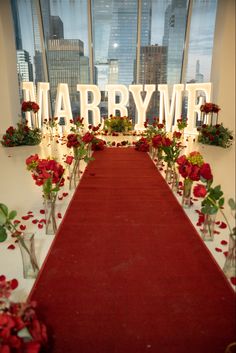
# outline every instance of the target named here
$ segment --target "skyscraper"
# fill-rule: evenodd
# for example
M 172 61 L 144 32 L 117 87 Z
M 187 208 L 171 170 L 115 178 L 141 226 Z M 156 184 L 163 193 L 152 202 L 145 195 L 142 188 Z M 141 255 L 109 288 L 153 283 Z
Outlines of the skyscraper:
M 181 78 L 181 71 L 183 55 L 186 26 L 187 6 L 187 0 L 172 0 L 171 4 L 167 6 L 165 13 L 164 35 L 163 38 L 163 46 L 167 46 L 167 83 L 172 85 L 180 82 Z
M 204 76 L 201 72 L 200 74 L 200 62 L 198 59 L 196 62 L 195 80 L 195 81 L 201 83 L 199 82 L 204 82 Z
M 111 59 L 116 59 L 118 63 L 118 83 L 128 85 L 134 82 L 134 64 L 136 57 L 137 33 L 137 0 L 121 0 L 113 2 L 112 15 L 111 31 L 109 43 L 108 58 Z M 151 18 L 151 0 L 146 0 L 142 10 L 142 45 L 150 45 Z
M 56 97 L 57 87 L 59 83 L 67 83 L 69 88 L 70 97 L 72 108 L 72 110 L 78 110 L 78 93 L 76 88 L 78 83 L 89 83 L 85 81 L 89 78 L 89 67 L 88 58 L 84 56 L 84 44 L 81 40 L 77 39 L 48 39 L 48 63 L 50 82 L 50 89 L 51 93 L 52 101 L 55 101 Z
M 63 39 L 64 37 L 64 28 L 63 23 L 60 17 L 58 16 L 50 16 L 50 39 Z

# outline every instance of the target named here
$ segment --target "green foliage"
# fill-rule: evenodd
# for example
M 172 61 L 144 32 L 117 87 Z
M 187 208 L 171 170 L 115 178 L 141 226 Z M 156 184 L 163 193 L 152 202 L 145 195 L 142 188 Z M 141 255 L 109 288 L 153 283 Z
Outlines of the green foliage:
M 201 208 L 202 213 L 207 214 L 216 214 L 220 208 L 221 209 L 223 207 L 224 203 L 223 190 L 222 192 L 221 187 L 222 186 L 218 185 L 215 187 L 210 187 L 208 190 L 207 196 L 202 202 L 202 210 Z
M 204 124 L 202 127 L 198 128 L 199 134 L 198 138 L 198 142 L 205 144 L 219 146 L 225 148 L 227 148 L 231 146 L 233 139 L 232 131 L 224 127 L 223 126 L 222 124 L 218 124 L 213 126 L 207 125 Z
M 6 147 L 11 147 L 23 145 L 38 145 L 41 141 L 42 137 L 41 130 L 37 128 L 33 129 L 32 129 L 28 127 L 26 122 L 24 121 L 25 122 L 18 123 L 16 128 L 15 128 L 11 126 L 7 129 L 5 134 L 3 135 L 3 139 L 1 140 L 1 144 Z
M 127 117 L 119 117 L 111 116 L 111 117 L 104 120 L 104 127 L 105 131 L 106 129 L 110 132 L 124 132 L 128 131 L 132 129 L 132 120 Z
M 7 230 L 8 230 L 12 232 L 17 231 L 13 223 L 12 225 L 12 220 L 16 217 L 17 213 L 15 210 L 9 212 L 8 207 L 4 204 L 0 203 L 0 242 L 2 242 L 6 240 L 7 236 Z

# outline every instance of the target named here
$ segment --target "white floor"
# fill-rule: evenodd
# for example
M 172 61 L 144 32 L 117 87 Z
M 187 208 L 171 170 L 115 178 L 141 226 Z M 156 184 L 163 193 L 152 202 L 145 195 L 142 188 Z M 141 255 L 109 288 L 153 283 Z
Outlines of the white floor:
M 32 154 L 38 153 L 40 157 L 45 157 L 52 156 L 58 158 L 58 161 L 63 162 L 64 155 L 72 152 L 66 146 L 65 141 L 61 140 L 57 143 L 55 138 L 51 143 L 48 138 L 44 138 L 42 143 L 38 146 L 23 146 L 10 148 L 0 147 L 0 203 L 6 204 L 10 210 L 16 210 L 18 214 L 17 217 L 26 228 L 25 231 L 30 232 L 35 232 L 36 246 L 36 252 L 40 268 L 44 261 L 53 240 L 54 236 L 45 235 L 45 227 L 39 229 L 37 224 L 33 224 L 31 220 L 36 219 L 40 220 L 45 217 L 39 212 L 43 208 L 41 188 L 35 185 L 30 173 L 26 168 L 25 159 Z M 194 141 L 194 136 L 189 136 L 184 153 L 195 150 L 199 150 L 203 155 L 206 162 L 211 164 L 215 181 L 214 185 L 221 184 L 226 200 L 231 197 L 235 198 L 235 145 L 226 150 L 219 147 L 200 145 Z M 0 275 L 4 275 L 9 279 L 15 278 L 19 281 L 19 285 L 12 295 L 12 300 L 19 301 L 25 301 L 33 285 L 34 279 L 23 279 L 21 255 L 18 246 L 9 235 L 7 240 L 0 244 Z M 221 234 L 216 234 L 213 242 L 205 243 L 215 259 L 220 268 L 223 268 L 225 257 L 224 253 L 228 246 L 225 242 L 228 242 L 229 233 L 228 229 L 222 229 L 215 227 Z M 58 200 L 57 213 L 59 213 L 57 220 L 59 226 L 74 191 L 68 191 L 68 182 L 64 187 L 59 193 L 60 200 Z M 185 211 L 198 231 L 200 236 L 200 229 L 196 225 L 198 216 L 195 210 L 200 208 L 199 202 L 195 202 L 190 210 Z M 105 137 L 104 139 L 111 141 L 133 140 L 138 138 L 123 136 L 117 137 Z M 235 221 L 231 213 L 227 203 L 224 211 L 232 227 Z M 24 221 L 21 217 L 27 215 L 29 211 L 33 212 L 34 217 Z M 223 219 L 219 214 L 217 220 L 223 221 Z M 7 248 L 12 244 L 16 247 L 12 249 Z M 181 197 L 177 195 L 177 199 L 181 202 Z M 236 287 L 229 281 L 234 289 Z M 84 169 L 84 164 L 81 169 Z

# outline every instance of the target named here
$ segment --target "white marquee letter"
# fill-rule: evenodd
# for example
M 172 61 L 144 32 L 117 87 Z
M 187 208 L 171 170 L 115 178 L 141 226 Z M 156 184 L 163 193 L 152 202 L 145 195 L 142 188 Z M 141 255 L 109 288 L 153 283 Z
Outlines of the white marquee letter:
M 29 82 L 23 81 L 22 83 L 22 87 L 24 99 L 24 101 L 31 101 L 36 102 L 35 93 L 35 87 L 33 82 Z M 28 126 L 31 127 L 32 127 L 32 112 L 29 111 L 25 113 L 26 120 L 28 121 Z
M 142 98 L 140 94 L 143 90 L 143 86 L 141 85 L 129 85 L 129 91 L 131 91 L 132 92 L 138 115 L 137 123 L 135 125 L 135 129 L 138 130 L 144 130 L 144 123 L 146 119 L 146 111 L 153 93 L 155 90 L 155 85 L 144 85 L 144 92 L 146 92 L 146 95 L 144 101 Z
M 89 122 L 88 121 L 88 111 L 92 111 L 93 113 L 93 125 L 97 126 L 100 122 L 100 110 L 98 106 L 100 104 L 101 98 L 101 94 L 99 88 L 95 85 L 91 85 L 77 84 L 77 89 L 80 93 L 80 114 L 84 119 L 84 123 L 85 127 L 87 127 Z M 90 104 L 89 102 L 89 92 L 92 92 L 93 96 L 93 100 Z
M 210 102 L 211 100 L 211 90 L 212 84 L 210 83 L 195 83 L 193 84 L 186 84 L 186 91 L 188 91 L 188 110 L 187 112 L 188 124 L 185 130 L 186 132 L 191 133 L 196 133 L 196 118 L 195 113 L 197 113 L 197 120 L 200 120 L 200 107 L 204 102 L 203 103 L 203 99 L 201 96 L 198 103 L 196 103 L 197 99 L 197 92 L 202 90 L 205 94 L 206 98 L 206 102 Z
M 42 121 L 45 119 L 49 120 L 49 101 L 48 99 L 49 83 L 45 82 L 39 82 L 37 85 L 37 102 L 40 108 L 38 112 L 38 125 L 40 129 L 42 126 Z
M 174 126 L 176 123 L 177 119 L 179 119 L 181 115 L 182 109 L 182 92 L 184 89 L 184 84 L 175 84 L 173 87 L 171 103 L 171 106 L 170 103 L 169 96 L 168 85 L 164 84 L 160 84 L 159 86 L 158 84 L 158 91 L 160 91 L 160 122 L 162 122 L 165 117 L 166 125 L 166 132 L 171 131 L 173 123 L 174 111 L 175 109 L 175 117 Z
M 123 85 L 106 85 L 104 89 L 108 91 L 108 116 L 112 115 L 116 117 L 116 111 L 120 111 L 120 115 L 123 116 L 127 116 L 128 112 L 126 107 L 128 103 L 129 97 L 129 93 L 127 87 Z M 120 94 L 120 103 L 116 103 L 116 92 Z
M 68 86 L 68 84 L 62 83 L 60 83 L 57 88 L 57 92 L 56 99 L 55 108 L 54 117 L 58 117 L 58 122 L 60 119 L 60 117 L 64 117 L 65 119 L 65 126 L 69 125 L 68 124 L 68 120 L 71 120 L 72 118 L 72 114 L 70 100 Z M 62 107 L 63 105 L 63 109 Z

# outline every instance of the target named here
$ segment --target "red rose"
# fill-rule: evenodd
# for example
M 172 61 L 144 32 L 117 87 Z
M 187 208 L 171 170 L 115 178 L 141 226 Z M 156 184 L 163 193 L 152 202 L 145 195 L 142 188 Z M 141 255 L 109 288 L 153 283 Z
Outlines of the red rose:
M 172 145 L 172 142 L 169 138 L 165 137 L 162 139 L 162 143 L 164 147 L 168 147 Z
M 33 163 L 34 162 L 38 162 L 39 161 L 39 157 L 38 154 L 34 154 L 36 155 L 32 155 L 26 159 L 26 165 L 29 165 Z
M 152 144 L 154 148 L 157 148 L 161 146 L 162 144 L 162 137 L 159 133 L 158 135 L 155 135 L 152 139 Z
M 174 131 L 173 136 L 173 138 L 180 139 L 182 134 L 180 132 Z
M 189 175 L 189 178 L 193 181 L 199 181 L 200 179 L 200 167 L 199 167 L 196 165 L 192 165 L 191 171 Z
M 195 197 L 199 197 L 204 198 L 206 196 L 207 192 L 207 190 L 205 186 L 201 184 L 198 184 L 194 187 L 193 192 L 193 193 Z
M 157 125 L 158 129 L 163 129 L 164 128 L 164 124 L 159 124 Z
M 177 161 L 176 159 L 177 164 L 181 165 L 186 163 L 187 160 L 186 155 L 181 155 L 183 156 L 178 157 Z
M 201 167 L 200 172 L 200 176 L 206 180 L 212 180 L 213 178 L 213 177 L 210 166 L 208 163 L 204 163 Z
M 179 165 L 179 172 L 183 178 L 188 178 L 191 172 L 192 168 L 191 164 L 186 160 L 186 162 Z
M 86 143 L 90 143 L 94 138 L 94 135 L 92 133 L 88 132 L 82 137 L 82 141 Z
M 37 103 L 33 102 L 32 101 L 31 108 L 34 112 L 35 113 L 37 113 L 39 109 L 39 105 Z

